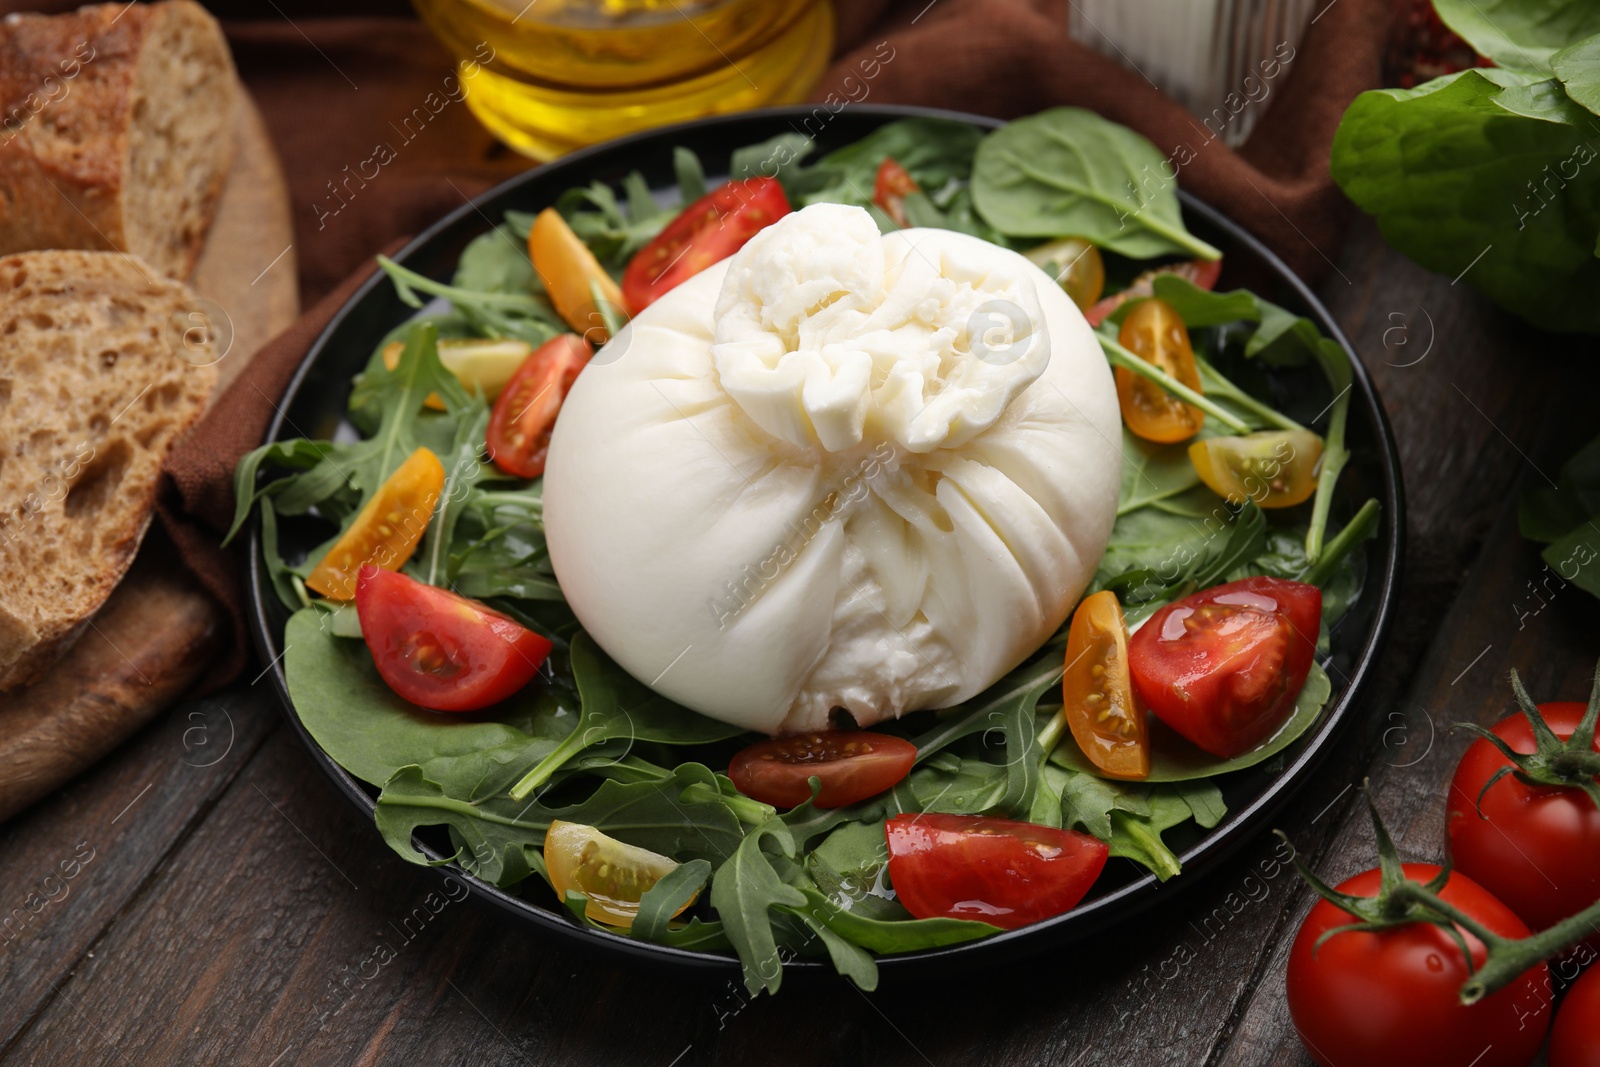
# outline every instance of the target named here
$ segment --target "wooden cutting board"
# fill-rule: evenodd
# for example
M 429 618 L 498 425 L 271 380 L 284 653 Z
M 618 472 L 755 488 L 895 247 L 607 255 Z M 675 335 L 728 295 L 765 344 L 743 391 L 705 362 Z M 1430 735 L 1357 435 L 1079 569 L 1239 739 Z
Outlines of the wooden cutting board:
M 170 546 L 154 535 L 146 544 L 129 573 L 50 675 L 30 688 L 0 697 L 0 822 L 50 792 L 103 757 L 185 691 L 217 651 L 227 632 L 222 609 L 171 561 Z M 191 284 L 207 301 L 219 342 L 228 352 L 218 364 L 219 394 L 261 346 L 299 316 L 290 204 L 279 163 L 260 115 L 244 91 L 235 124 L 236 158 Z

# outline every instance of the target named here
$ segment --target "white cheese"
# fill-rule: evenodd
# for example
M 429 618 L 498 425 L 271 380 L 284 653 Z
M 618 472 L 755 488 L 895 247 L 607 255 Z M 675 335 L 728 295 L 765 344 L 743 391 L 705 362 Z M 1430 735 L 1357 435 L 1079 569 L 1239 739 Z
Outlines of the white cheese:
M 558 417 L 544 480 L 545 523 L 555 573 L 579 621 L 620 665 L 665 696 L 719 719 L 771 733 L 824 728 L 836 706 L 864 725 L 920 708 L 948 706 L 980 692 L 1035 650 L 1062 623 L 1094 571 L 1114 520 L 1121 469 L 1119 416 L 1111 374 L 1087 323 L 1063 292 L 1022 256 L 967 235 L 919 228 L 882 236 L 865 210 L 816 204 L 758 233 L 739 254 L 680 285 L 632 320 L 580 376 Z

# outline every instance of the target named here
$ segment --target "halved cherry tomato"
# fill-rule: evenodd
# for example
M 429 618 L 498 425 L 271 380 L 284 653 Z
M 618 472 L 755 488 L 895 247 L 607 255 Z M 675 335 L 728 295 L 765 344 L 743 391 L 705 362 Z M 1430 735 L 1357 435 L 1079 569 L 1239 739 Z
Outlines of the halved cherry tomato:
M 905 813 L 886 822 L 890 878 L 900 903 L 916 918 L 943 917 L 976 920 L 1010 930 L 1066 912 L 1078 904 L 1100 874 L 1108 855 L 1108 845 L 1083 833 L 1004 819 L 951 814 Z
M 635 315 L 668 291 L 694 275 L 738 251 L 754 235 L 791 211 L 781 184 L 774 178 L 764 176 L 729 182 L 689 205 L 630 261 L 624 273 L 622 290 L 629 312 Z
M 498 397 L 515 372 L 533 350 L 525 341 L 507 339 L 473 339 L 441 339 L 438 343 L 438 356 L 443 366 L 457 377 L 469 391 L 477 389 L 491 402 Z M 391 372 L 397 368 L 406 342 L 394 341 L 384 347 L 382 356 L 385 365 Z M 445 402 L 435 393 L 430 392 L 424 401 L 426 408 L 445 411 Z
M 1562 1002 L 1551 1033 L 1549 1048 L 1549 1067 L 1600 1067 L 1600 966 L 1592 966 L 1575 983 Z
M 1160 274 L 1174 274 L 1205 290 L 1213 289 L 1221 274 L 1223 260 L 1201 260 L 1197 259 L 1156 268 L 1140 273 L 1127 288 L 1094 304 L 1084 315 L 1092 326 L 1097 326 L 1126 302 L 1153 296 L 1154 281 Z
M 410 559 L 428 526 L 446 480 L 443 465 L 434 453 L 423 446 L 412 453 L 383 483 L 306 579 L 307 587 L 333 600 L 349 600 L 357 595 L 357 575 L 368 563 L 396 572 Z
M 546 208 L 537 216 L 529 234 L 530 259 L 556 311 L 566 323 L 592 345 L 602 345 L 610 338 L 596 296 L 621 314 L 624 307 L 622 293 L 594 255 L 554 208 Z
M 1206 486 L 1235 505 L 1249 500 L 1263 508 L 1290 507 L 1304 502 L 1315 491 L 1323 450 L 1322 438 L 1309 431 L 1258 431 L 1244 436 L 1213 437 L 1191 443 L 1188 454 L 1197 473 Z
M 667 857 L 614 839 L 591 826 L 557 820 L 549 824 L 542 851 L 552 887 L 562 900 L 570 889 L 579 891 L 588 898 L 584 913 L 594 921 L 625 929 L 632 928 L 642 895 L 680 864 Z M 686 909 L 696 899 L 692 896 L 674 915 Z
M 920 191 L 920 187 L 905 168 L 891 157 L 885 157 L 877 170 L 874 185 L 873 200 L 896 225 L 903 228 L 908 225 L 904 209 L 904 199 L 908 194 Z
M 1119 344 L 1198 393 L 1203 391 L 1187 328 L 1176 310 L 1163 301 L 1152 298 L 1141 301 L 1121 323 Z M 1120 366 L 1114 372 L 1122 418 L 1129 430 L 1143 439 L 1161 443 L 1175 443 L 1193 437 L 1201 429 L 1205 414 L 1198 408 L 1176 398 L 1155 383 Z
M 592 354 L 591 344 L 573 334 L 562 334 L 544 343 L 523 362 L 493 406 L 487 430 L 487 448 L 490 459 L 501 471 L 518 477 L 531 478 L 542 476 L 554 423 L 564 399 Z
M 1474 935 L 1456 927 L 1471 952 L 1471 966 L 1451 930 L 1429 922 L 1411 922 L 1385 929 L 1328 932 L 1353 923 L 1356 917 L 1325 900 L 1318 900 L 1303 921 L 1291 946 L 1286 979 L 1288 1007 L 1297 1033 L 1311 1058 L 1322 1067 L 1446 1065 L 1465 1067 L 1525 1067 L 1533 1061 L 1549 1026 L 1548 993 L 1550 978 L 1546 964 L 1538 964 L 1495 993 L 1468 1007 L 1460 1002 L 1460 988 L 1486 960 L 1486 948 Z M 1506 906 L 1466 876 L 1454 874 L 1438 896 L 1491 931 L 1508 939 L 1528 936 L 1527 928 Z M 1338 892 L 1359 897 L 1375 896 L 1381 880 L 1377 869 L 1358 874 L 1336 887 Z M 1426 883 L 1440 872 L 1436 865 L 1406 863 L 1403 871 L 1410 880 Z
M 1199 592 L 1157 611 L 1129 640 L 1133 686 L 1153 714 L 1204 751 L 1230 759 L 1257 746 L 1278 729 L 1293 707 L 1309 671 L 1320 626 L 1322 591 L 1314 585 L 1270 577 L 1250 577 Z
M 1466 750 L 1455 772 L 1447 799 L 1447 832 L 1454 865 L 1489 890 L 1535 930 L 1544 929 L 1600 900 L 1600 812 L 1587 794 L 1576 788 L 1528 784 L 1509 774 L 1484 790 L 1492 778 L 1512 763 L 1486 739 L 1479 738 Z M 1562 741 L 1571 737 L 1583 719 L 1587 706 L 1573 701 L 1539 704 L 1548 727 Z M 1498 722 L 1491 730 L 1516 752 L 1530 754 L 1538 749 L 1529 719 L 1519 712 Z
M 528 684 L 552 649 L 551 641 L 480 603 L 393 571 L 367 566 L 360 570 L 355 599 L 362 634 L 381 677 L 400 696 L 415 705 L 437 711 L 474 711 L 504 700 Z
M 1095 305 L 1104 289 L 1105 274 L 1103 257 L 1096 246 L 1078 237 L 1066 237 L 1031 249 L 1024 256 L 1050 274 L 1080 309 L 1085 311 Z
M 1073 616 L 1066 648 L 1062 711 L 1073 737 L 1087 758 L 1105 774 L 1121 779 L 1144 779 L 1150 774 L 1150 747 L 1146 714 L 1133 689 L 1129 665 L 1128 632 L 1116 594 L 1108 589 L 1085 598 Z
M 806 733 L 761 741 L 742 750 L 731 760 L 728 776 L 742 794 L 777 807 L 792 808 L 812 798 L 808 778 L 815 776 L 822 782 L 815 806 L 826 808 L 846 806 L 890 789 L 910 772 L 916 757 L 916 746 L 901 738 L 865 731 L 832 731 Z

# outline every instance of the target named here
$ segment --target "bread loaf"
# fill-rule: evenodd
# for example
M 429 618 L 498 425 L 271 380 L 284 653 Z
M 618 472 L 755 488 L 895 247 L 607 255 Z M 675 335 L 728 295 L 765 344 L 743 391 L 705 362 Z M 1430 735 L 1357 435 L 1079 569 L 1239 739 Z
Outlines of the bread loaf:
M 0 258 L 0 576 L 0 692 L 33 681 L 67 648 L 128 569 L 149 521 L 160 468 L 170 448 L 202 413 L 215 381 L 215 347 L 191 291 L 132 256 L 113 252 L 43 251 Z
M 153 4 L 104 3 L 57 16 L 11 14 L 0 22 L 0 254 L 48 247 L 130 251 L 170 277 L 187 278 L 193 268 L 232 159 L 237 78 L 224 37 L 214 19 L 193 0 L 167 0 Z

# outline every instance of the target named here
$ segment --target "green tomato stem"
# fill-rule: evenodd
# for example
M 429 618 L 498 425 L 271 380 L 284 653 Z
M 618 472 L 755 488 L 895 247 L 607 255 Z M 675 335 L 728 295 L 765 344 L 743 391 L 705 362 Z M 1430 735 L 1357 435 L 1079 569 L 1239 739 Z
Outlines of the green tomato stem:
M 1097 332 L 1097 336 L 1110 362 L 1152 381 L 1174 396 L 1212 416 L 1237 434 L 1250 433 L 1251 426 L 1213 401 L 1178 381 L 1153 364 L 1147 362 L 1114 340 Z

